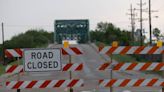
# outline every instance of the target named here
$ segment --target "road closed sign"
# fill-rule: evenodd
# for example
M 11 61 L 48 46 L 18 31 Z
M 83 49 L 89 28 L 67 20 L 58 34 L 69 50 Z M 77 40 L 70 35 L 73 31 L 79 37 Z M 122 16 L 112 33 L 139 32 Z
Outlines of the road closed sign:
M 61 70 L 61 53 L 60 49 L 53 49 L 49 48 L 47 49 L 25 49 L 24 52 L 24 71 L 31 72 L 39 72 L 50 71 Z

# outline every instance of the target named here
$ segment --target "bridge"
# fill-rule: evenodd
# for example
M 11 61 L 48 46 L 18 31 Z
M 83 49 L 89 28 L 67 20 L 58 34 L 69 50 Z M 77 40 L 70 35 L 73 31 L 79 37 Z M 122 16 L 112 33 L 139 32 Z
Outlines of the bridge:
M 54 39 L 55 42 L 61 44 L 63 40 L 77 40 L 78 43 L 87 43 L 89 39 L 89 20 L 55 20 L 54 26 L 55 30 Z

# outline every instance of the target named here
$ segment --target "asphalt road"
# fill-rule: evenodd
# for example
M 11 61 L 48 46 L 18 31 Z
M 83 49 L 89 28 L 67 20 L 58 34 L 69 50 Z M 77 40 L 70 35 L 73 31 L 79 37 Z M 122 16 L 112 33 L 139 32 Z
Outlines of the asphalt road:
M 110 92 L 110 88 L 101 88 L 97 87 L 98 83 L 98 81 L 96 80 L 103 79 L 110 79 L 110 71 L 97 71 L 96 68 L 98 68 L 99 65 L 104 63 L 105 62 L 110 62 L 111 59 L 108 56 L 104 55 L 99 55 L 97 49 L 98 48 L 94 45 L 90 45 L 83 44 L 79 45 L 73 45 L 81 48 L 84 54 L 83 55 L 75 56 L 71 56 L 71 59 L 72 63 L 83 63 L 84 65 L 85 66 L 83 71 L 77 72 L 72 72 L 72 78 L 75 79 L 82 79 L 86 80 L 84 86 L 85 87 L 74 88 L 74 92 Z M 19 77 L 16 75 L 9 78 L 3 77 L 1 77 L 1 80 L 5 79 L 8 80 L 44 80 L 63 79 L 69 79 L 69 72 L 62 72 L 56 71 L 58 72 L 47 72 L 29 73 L 25 73 L 20 75 Z M 134 71 L 129 72 L 125 72 L 121 71 L 123 72 L 113 72 L 112 77 L 120 79 L 121 78 L 158 78 L 160 77 L 155 75 L 149 74 L 145 74 L 140 72 Z M 126 87 L 122 88 L 113 88 L 113 92 L 127 92 L 125 91 L 129 90 L 129 92 L 161 92 L 161 88 L 159 87 L 145 87 L 129 88 Z M 20 91 L 22 92 L 69 92 L 68 88 L 53 88 L 49 89 L 24 89 Z M 62 63 L 69 63 L 69 56 L 62 56 Z M 16 90 L 8 90 L 4 88 L 2 88 L 1 87 L 0 92 L 16 92 Z M 52 44 L 48 46 L 50 47 L 48 48 L 58 48 L 62 46 L 63 45 L 56 45 Z M 113 62 L 118 62 L 114 60 L 113 60 Z

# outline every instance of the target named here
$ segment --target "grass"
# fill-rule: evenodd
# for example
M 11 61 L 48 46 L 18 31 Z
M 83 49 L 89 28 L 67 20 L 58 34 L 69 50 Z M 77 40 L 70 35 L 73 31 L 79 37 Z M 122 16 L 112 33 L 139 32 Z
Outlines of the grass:
M 5 70 L 6 66 L 3 66 L 1 63 L 0 65 L 0 75 L 4 74 L 5 72 Z
M 135 58 L 128 55 L 122 55 L 116 54 L 118 55 L 112 55 L 111 57 L 119 62 L 133 62 L 137 60 Z

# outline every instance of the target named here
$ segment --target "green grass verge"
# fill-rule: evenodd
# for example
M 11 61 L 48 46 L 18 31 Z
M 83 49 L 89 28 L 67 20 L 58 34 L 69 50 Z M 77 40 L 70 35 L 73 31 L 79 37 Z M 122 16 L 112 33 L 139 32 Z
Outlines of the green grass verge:
M 133 62 L 137 60 L 135 58 L 128 55 L 122 55 L 116 54 L 118 55 L 112 55 L 111 57 L 119 62 Z
M 0 75 L 4 74 L 5 72 L 5 70 L 6 66 L 3 66 L 1 63 L 0 65 Z

